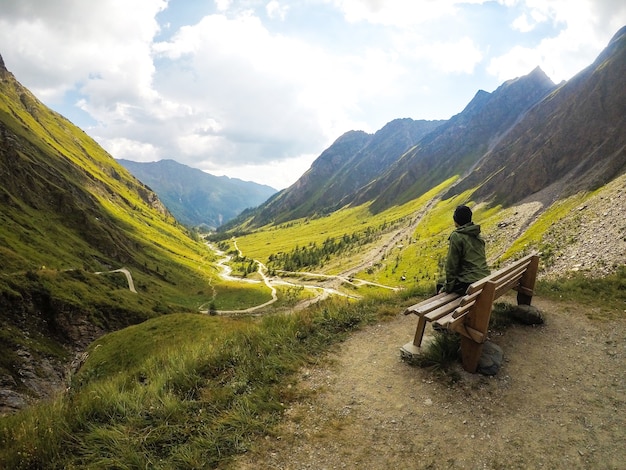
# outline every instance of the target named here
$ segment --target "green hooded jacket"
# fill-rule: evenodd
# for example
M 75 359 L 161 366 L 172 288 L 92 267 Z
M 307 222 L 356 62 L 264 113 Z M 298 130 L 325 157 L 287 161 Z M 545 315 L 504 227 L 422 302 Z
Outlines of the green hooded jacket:
M 485 250 L 485 241 L 480 235 L 480 226 L 470 222 L 454 230 L 449 237 L 449 248 L 445 267 L 446 275 L 446 282 L 444 288 L 445 292 L 451 292 L 456 282 L 467 283 L 471 283 L 477 281 L 490 274 L 486 259 Z

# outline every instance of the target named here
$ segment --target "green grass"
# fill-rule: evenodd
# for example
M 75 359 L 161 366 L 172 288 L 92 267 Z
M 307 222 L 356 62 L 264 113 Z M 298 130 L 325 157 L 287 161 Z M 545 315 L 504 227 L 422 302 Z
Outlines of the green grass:
M 626 266 L 623 265 L 613 274 L 600 278 L 591 278 L 581 273 L 573 273 L 559 279 L 553 280 L 540 279 L 537 284 L 537 294 L 554 300 L 563 300 L 596 308 L 584 309 L 592 319 L 606 320 L 626 317 Z
M 30 177 L 16 189 L 34 188 L 17 199 L 6 181 L 0 192 L 6 207 L 0 217 L 0 307 L 4 314 L 0 330 L 0 372 L 19 378 L 17 350 L 25 347 L 36 359 L 44 357 L 68 362 L 68 354 L 60 339 L 43 333 L 62 331 L 61 325 L 84 320 L 108 331 L 139 323 L 102 337 L 90 347 L 88 360 L 73 378 L 68 393 L 0 420 L 0 468 L 185 468 L 218 467 L 246 449 L 254 437 L 268 433 L 289 402 L 297 398 L 290 386 L 298 369 L 317 360 L 328 347 L 365 323 L 396 315 L 413 297 L 430 295 L 440 275 L 455 206 L 465 202 L 475 209 L 474 219 L 492 241 L 487 252 L 501 260 L 532 249 L 544 250 L 543 262 L 549 262 L 564 241 L 558 221 L 577 222 L 571 211 L 589 196 L 583 194 L 553 205 L 515 241 L 498 235 L 497 223 L 516 209 L 473 205 L 470 191 L 449 200 L 435 199 L 455 181 L 453 177 L 414 201 L 373 214 L 369 205 L 346 208 L 324 217 L 297 220 L 238 237 L 237 242 L 247 260 L 267 261 L 270 255 L 346 236 L 374 234 L 373 243 L 352 246 L 331 256 L 315 271 L 338 273 L 357 265 L 374 245 L 386 245 L 384 255 L 357 277 L 406 289 L 397 294 L 381 287 L 342 285 L 343 291 L 366 299 L 359 301 L 338 298 L 292 314 L 269 314 L 274 308 L 289 309 L 299 300 L 313 296 L 310 290 L 279 287 L 279 300 L 262 319 L 244 318 L 235 319 L 191 313 L 209 305 L 216 310 L 240 310 L 269 301 L 270 293 L 266 285 L 220 280 L 213 254 L 191 232 L 151 206 L 147 191 L 94 142 L 59 116 L 44 109 L 28 94 L 0 100 L 0 121 L 21 140 L 21 146 L 0 161 L 10 165 L 11 175 Z M 594 305 L 593 318 L 617 318 L 626 312 L 626 273 L 623 268 L 614 275 L 598 281 L 578 275 L 538 284 L 539 295 Z M 441 335 L 425 365 L 442 369 L 457 359 L 454 335 Z M 130 268 L 138 293 L 130 293 L 123 274 L 93 274 L 123 266 Z M 390 238 L 397 229 L 410 226 L 419 211 L 424 215 L 414 232 L 397 241 Z M 7 81 L 0 84 L 5 93 Z
M 375 320 L 398 314 L 402 299 L 387 296 L 359 303 L 336 300 L 323 302 L 308 310 L 287 315 L 270 315 L 258 320 L 239 320 L 195 314 L 165 315 L 102 337 L 90 347 L 88 360 L 72 379 L 70 391 L 52 401 L 35 405 L 22 412 L 0 419 L 0 468 L 215 468 L 228 462 L 234 455 L 245 452 L 254 438 L 269 433 L 289 402 L 297 398 L 289 384 L 294 382 L 298 368 L 320 360 L 320 354 L 351 331 Z M 397 309 L 389 308 L 394 301 Z
M 25 272 L 42 270 L 62 272 L 68 270 L 82 270 L 86 273 L 114 269 L 124 266 L 130 269 L 149 310 L 157 303 L 162 311 L 194 308 L 213 299 L 225 305 L 240 302 L 242 288 L 235 291 L 227 284 L 222 291 L 222 282 L 213 266 L 214 256 L 199 240 L 196 234 L 177 223 L 171 215 L 161 210 L 150 191 L 135 179 L 92 139 L 61 116 L 49 110 L 30 93 L 9 77 L 0 84 L 0 122 L 16 145 L 0 149 L 3 169 L 13 176 L 0 187 L 3 209 L 0 215 L 0 239 L 2 260 L 0 274 L 18 279 Z M 92 305 L 89 292 L 82 296 L 85 306 Z M 258 295 L 248 295 L 254 303 Z M 55 284 L 64 282 L 60 275 Z M 68 291 L 77 287 L 68 285 Z
M 297 247 L 304 247 L 312 243 L 322 245 L 324 241 L 329 238 L 339 239 L 344 235 L 350 235 L 360 233 L 369 229 L 383 236 L 394 228 L 410 223 L 410 218 L 435 196 L 452 183 L 448 181 L 435 188 L 423 196 L 402 206 L 397 206 L 375 215 L 370 212 L 369 203 L 356 207 L 346 207 L 327 216 L 314 219 L 300 219 L 276 226 L 268 226 L 249 234 L 237 238 L 237 244 L 247 258 L 260 260 L 265 263 L 271 254 L 290 251 Z M 348 261 L 349 256 L 342 256 L 342 267 Z M 332 266 L 325 270 L 331 272 L 337 269 Z
M 443 332 L 441 333 L 436 333 L 428 343 L 424 347 L 421 353 L 405 360 L 411 364 L 447 375 L 453 364 L 459 363 L 460 355 L 460 337 L 458 334 Z

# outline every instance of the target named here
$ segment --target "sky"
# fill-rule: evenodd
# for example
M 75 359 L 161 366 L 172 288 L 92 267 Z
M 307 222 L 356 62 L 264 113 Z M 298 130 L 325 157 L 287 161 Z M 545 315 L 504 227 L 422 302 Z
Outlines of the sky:
M 567 80 L 592 63 L 613 36 L 626 22 L 626 3 L 622 0 L 69 0 L 0 0 L 0 54 L 15 77 L 44 103 L 79 126 L 114 157 L 144 162 L 172 159 L 218 176 L 224 175 L 281 189 L 292 185 L 324 150 L 348 130 L 362 130 L 372 134 L 396 118 L 447 119 L 462 111 L 479 89 L 491 92 L 506 80 L 524 76 L 538 66 L 556 83 Z

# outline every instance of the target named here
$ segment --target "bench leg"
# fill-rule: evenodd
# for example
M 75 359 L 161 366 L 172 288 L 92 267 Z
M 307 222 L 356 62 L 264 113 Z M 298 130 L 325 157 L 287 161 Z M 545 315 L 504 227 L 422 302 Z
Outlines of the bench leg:
M 426 319 L 420 316 L 418 322 L 413 342 L 405 344 L 401 349 L 401 353 L 405 356 L 416 356 L 420 354 L 420 349 L 423 336 L 425 329 L 426 323 Z
M 424 333 L 426 324 L 426 319 L 422 316 L 419 317 L 419 318 L 417 327 L 413 342 L 413 345 L 417 347 L 421 347 L 421 343 L 423 338 Z
M 528 292 L 533 292 L 538 270 L 539 256 L 533 256 L 529 264 L 520 281 L 520 286 L 524 288 Z M 529 295 L 520 291 L 519 291 L 517 295 L 517 301 L 518 305 L 531 305 L 532 295 Z
M 483 345 L 482 343 L 477 343 L 467 337 L 461 336 L 461 350 L 462 362 L 464 370 L 471 373 L 475 373 L 477 370 L 479 361 L 482 353 Z
M 489 281 L 485 285 L 474 306 L 470 312 L 465 323 L 469 327 L 481 333 L 486 337 L 490 318 L 492 305 L 495 297 L 496 283 Z M 478 343 L 462 335 L 461 340 L 461 352 L 463 367 L 467 372 L 475 373 L 482 353 L 483 343 Z

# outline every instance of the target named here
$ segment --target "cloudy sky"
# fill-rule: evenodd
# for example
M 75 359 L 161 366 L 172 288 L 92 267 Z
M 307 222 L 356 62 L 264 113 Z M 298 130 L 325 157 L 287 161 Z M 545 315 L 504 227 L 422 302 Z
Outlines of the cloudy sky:
M 283 189 L 297 180 L 319 154 L 344 132 L 355 129 L 374 132 L 395 118 L 447 119 L 461 111 L 479 89 L 492 91 L 506 79 L 522 76 L 539 65 L 555 83 L 568 79 L 591 63 L 617 30 L 626 24 L 626 2 L 620 0 L 73 0 L 0 0 L 0 52 L 8 69 L 42 101 L 71 120 L 99 142 L 114 157 L 144 162 L 169 158 L 216 175 L 226 175 Z

